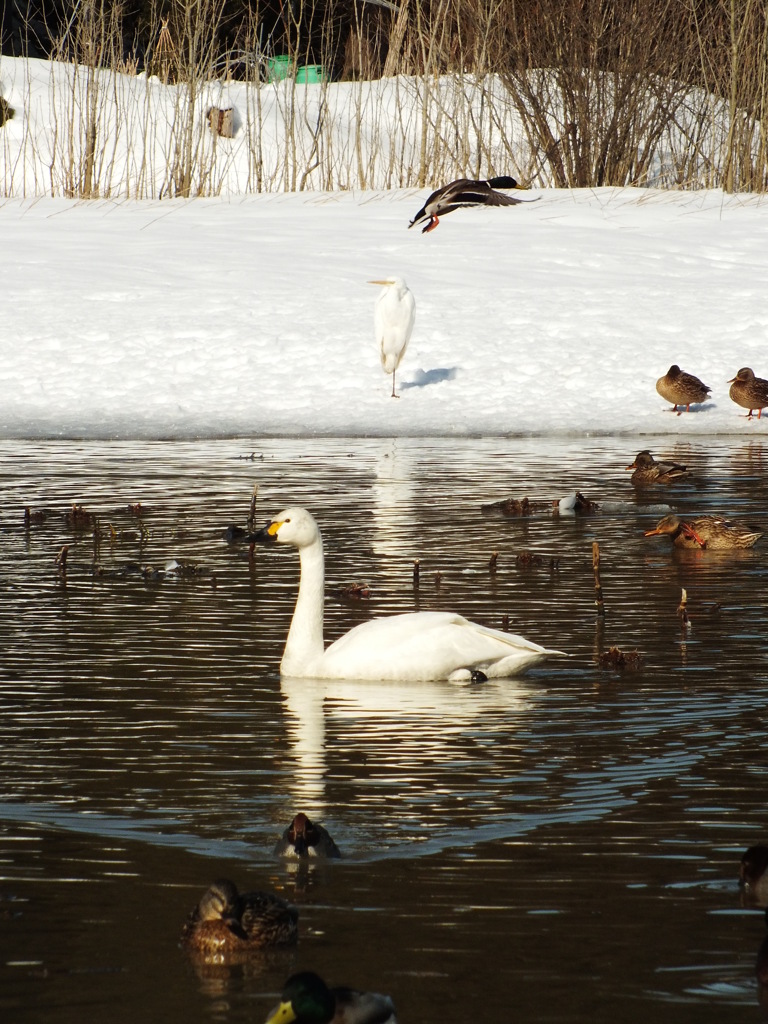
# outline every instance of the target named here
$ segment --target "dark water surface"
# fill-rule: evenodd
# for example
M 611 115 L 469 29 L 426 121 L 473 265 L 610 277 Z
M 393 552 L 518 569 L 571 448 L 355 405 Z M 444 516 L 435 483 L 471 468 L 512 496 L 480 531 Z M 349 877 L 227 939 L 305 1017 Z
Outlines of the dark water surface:
M 666 539 L 644 537 L 668 503 L 686 513 L 718 511 L 768 529 L 768 441 L 750 441 L 644 439 L 643 445 L 694 468 L 693 482 L 636 493 L 624 469 L 637 452 L 627 439 L 392 441 L 372 440 L 167 443 L 3 443 L 0 449 L 0 761 L 0 1019 L 4 1022 L 263 1021 L 288 973 L 308 966 L 328 979 L 390 992 L 402 1024 L 421 1022 L 745 1022 L 765 1020 L 754 975 L 755 956 L 767 930 L 762 912 L 743 901 L 736 882 L 740 854 L 767 836 L 768 541 L 745 553 L 674 552 Z M 292 551 L 256 551 L 221 539 L 228 523 L 245 526 L 254 483 L 260 524 L 289 504 L 306 504 L 322 524 L 326 549 L 326 640 L 377 613 L 447 607 L 571 654 L 517 680 L 475 685 L 282 682 L 277 670 L 296 595 L 298 560 Z M 271 888 L 297 903 L 302 917 L 300 945 L 231 971 L 194 969 L 177 945 L 181 923 L 208 883 L 225 874 L 244 888 Z M 325 822 L 345 855 L 343 861 L 299 869 L 270 855 L 277 835 L 299 809 Z M 506 518 L 483 515 L 480 505 L 507 497 L 558 498 L 577 487 L 603 504 L 596 516 Z M 613 645 L 643 657 L 637 670 L 600 669 L 595 654 Z M 595 613 L 591 544 L 600 543 L 606 615 L 602 631 Z M 367 583 L 371 597 L 354 601 L 339 592 L 353 583 Z M 97 516 L 95 524 L 71 520 L 73 502 Z M 682 588 L 687 590 L 690 629 L 676 615 Z M 66 571 L 55 560 L 67 544 Z

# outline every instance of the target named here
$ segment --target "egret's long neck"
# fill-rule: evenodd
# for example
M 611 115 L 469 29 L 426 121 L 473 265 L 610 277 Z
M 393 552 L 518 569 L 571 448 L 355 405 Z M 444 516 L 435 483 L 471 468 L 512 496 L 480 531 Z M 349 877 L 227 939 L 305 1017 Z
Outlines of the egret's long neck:
M 320 657 L 324 650 L 323 629 L 324 597 L 324 559 L 322 541 L 319 536 L 313 543 L 300 549 L 300 580 L 298 596 L 281 663 L 281 671 L 287 675 L 300 675 L 312 660 Z

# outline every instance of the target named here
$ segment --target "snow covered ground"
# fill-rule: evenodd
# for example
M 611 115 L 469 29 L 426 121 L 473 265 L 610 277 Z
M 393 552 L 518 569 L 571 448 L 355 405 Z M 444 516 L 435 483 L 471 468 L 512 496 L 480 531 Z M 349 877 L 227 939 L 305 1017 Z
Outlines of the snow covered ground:
M 457 210 L 426 236 L 406 227 L 425 193 L 277 194 L 234 199 L 146 202 L 7 200 L 0 205 L 0 277 L 4 299 L 0 333 L 0 437 L 170 437 L 287 434 L 367 435 L 668 433 L 752 435 L 768 431 L 768 421 L 749 421 L 728 396 L 728 380 L 745 364 L 768 377 L 768 199 L 757 197 L 604 189 L 592 192 L 544 192 L 528 207 Z M 398 374 L 399 399 L 392 399 L 373 336 L 374 277 L 404 276 L 417 300 L 415 330 Z M 672 415 L 653 385 L 674 361 L 712 387 L 712 401 L 686 415 Z
M 0 437 L 172 438 L 301 434 L 406 435 L 763 434 L 768 421 L 749 421 L 728 396 L 728 382 L 743 365 L 768 378 L 768 196 L 605 188 L 600 190 L 527 192 L 527 206 L 456 211 L 428 235 L 406 227 L 430 190 L 279 192 L 181 200 L 6 198 L 0 201 Z M 4 59 L 0 71 L 20 112 L 0 130 L 0 155 L 7 169 L 44 156 L 45 117 L 53 117 L 66 68 L 33 80 L 25 99 L 18 66 Z M 392 399 L 373 336 L 374 289 L 366 282 L 394 275 L 404 277 L 416 297 L 416 323 L 410 345 L 398 372 L 399 399 Z M 655 392 L 654 382 L 675 362 L 713 388 L 711 401 L 678 417 Z M 115 124 L 114 151 L 117 155 L 126 126 Z M 115 156 L 117 181 L 130 174 Z M 55 84 L 53 99 L 44 93 L 48 81 Z

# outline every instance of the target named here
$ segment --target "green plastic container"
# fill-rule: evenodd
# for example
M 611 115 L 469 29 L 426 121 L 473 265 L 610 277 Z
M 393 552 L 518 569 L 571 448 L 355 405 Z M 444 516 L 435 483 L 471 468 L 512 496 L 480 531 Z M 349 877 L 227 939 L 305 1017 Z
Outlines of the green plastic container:
M 281 81 L 288 78 L 292 75 L 294 66 L 293 59 L 287 55 L 281 55 L 270 58 L 268 58 L 266 62 L 267 75 L 268 81 L 273 82 Z
M 297 70 L 295 78 L 297 83 L 320 83 L 326 80 L 327 78 L 323 65 L 314 64 L 301 66 Z

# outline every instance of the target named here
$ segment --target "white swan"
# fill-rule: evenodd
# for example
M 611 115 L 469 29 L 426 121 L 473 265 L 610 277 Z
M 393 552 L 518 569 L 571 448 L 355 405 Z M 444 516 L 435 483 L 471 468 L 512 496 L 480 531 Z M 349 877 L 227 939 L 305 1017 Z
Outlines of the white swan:
M 323 640 L 324 562 L 322 538 L 316 522 L 307 509 L 292 507 L 283 511 L 264 529 L 254 537 L 261 542 L 292 545 L 299 550 L 301 570 L 299 592 L 280 667 L 282 675 L 292 677 L 336 679 L 418 681 L 438 680 L 469 681 L 476 672 L 488 678 L 513 677 L 535 664 L 561 652 L 549 650 L 522 637 L 478 625 L 456 614 L 444 612 L 417 612 L 376 619 L 360 624 L 325 649 Z

